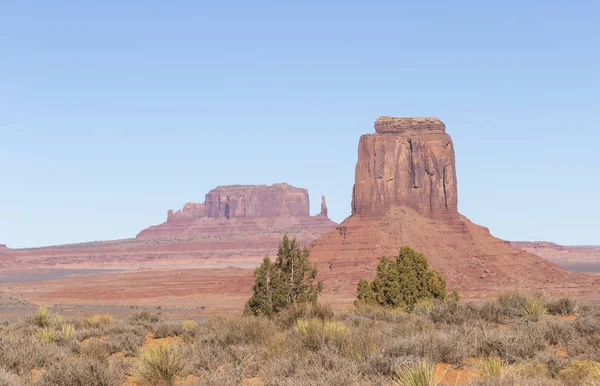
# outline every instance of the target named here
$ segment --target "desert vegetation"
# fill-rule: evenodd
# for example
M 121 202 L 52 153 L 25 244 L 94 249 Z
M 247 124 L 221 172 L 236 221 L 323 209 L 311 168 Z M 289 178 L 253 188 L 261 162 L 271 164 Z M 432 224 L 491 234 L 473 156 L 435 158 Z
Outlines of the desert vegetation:
M 254 292 L 242 315 L 178 320 L 144 310 L 125 318 L 116 318 L 108 314 L 88 315 L 84 317 L 64 317 L 42 306 L 37 313 L 17 322 L 0 324 L 0 386 L 207 385 L 473 385 L 600 385 L 600 305 L 567 298 L 550 299 L 541 293 L 530 295 L 507 293 L 489 301 L 463 302 L 456 293 L 446 296 L 445 280 L 429 267 L 425 256 L 409 248 L 402 248 L 395 259 L 382 258 L 373 281 L 362 280 L 358 285 L 356 300 L 351 308 L 336 311 L 318 302 L 321 284 L 315 283 L 316 271 L 308 261 L 308 251 L 299 248 L 295 241 L 284 237 L 275 263 L 267 257 L 255 273 Z
M 360 303 L 347 310 L 332 311 L 330 307 L 316 303 L 299 303 L 286 308 L 274 316 L 232 316 L 183 320 L 171 319 L 146 311 L 139 312 L 128 318 L 115 318 L 104 315 L 77 318 L 63 317 L 42 308 L 39 313 L 17 322 L 0 324 L 0 385 L 227 385 L 231 384 L 278 385 L 437 385 L 589 385 L 600 384 L 600 306 L 571 299 L 550 299 L 540 294 L 529 296 L 510 292 L 493 300 L 482 302 L 463 302 L 452 299 L 430 301 L 427 306 L 418 305 L 411 311 Z

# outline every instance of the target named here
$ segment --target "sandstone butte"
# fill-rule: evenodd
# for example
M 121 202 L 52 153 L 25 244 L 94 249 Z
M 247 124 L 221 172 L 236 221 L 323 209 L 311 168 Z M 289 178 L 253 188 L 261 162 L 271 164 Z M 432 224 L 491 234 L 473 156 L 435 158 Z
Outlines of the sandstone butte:
M 169 268 L 177 265 L 216 267 L 226 266 L 253 267 L 267 254 L 273 256 L 282 237 L 286 233 L 297 238 L 302 244 L 308 244 L 337 224 L 328 218 L 326 206 L 322 207 L 322 213 L 311 217 L 308 190 L 281 183 L 270 186 L 262 185 L 238 185 L 217 187 L 206 194 L 204 203 L 187 203 L 182 210 L 168 212 L 166 221 L 162 224 L 150 227 L 140 232 L 135 239 L 128 239 L 85 243 L 39 248 L 10 250 L 11 260 L 0 248 L 0 266 L 4 268 L 63 268 L 160 267 Z
M 375 121 L 375 133 L 363 135 L 360 139 L 352 200 L 352 215 L 312 244 L 310 258 L 318 267 L 320 279 L 324 281 L 324 297 L 335 303 L 349 303 L 356 295 L 356 285 L 360 278 L 372 279 L 381 256 L 394 256 L 402 246 L 407 245 L 426 254 L 431 266 L 446 278 L 449 291 L 455 289 L 469 297 L 488 297 L 507 290 L 543 290 L 553 293 L 588 294 L 598 290 L 599 278 L 565 270 L 539 257 L 515 248 L 507 242 L 492 236 L 487 228 L 476 225 L 458 212 L 457 177 L 455 166 L 455 156 L 452 139 L 446 132 L 445 124 L 439 118 L 407 118 L 381 117 Z

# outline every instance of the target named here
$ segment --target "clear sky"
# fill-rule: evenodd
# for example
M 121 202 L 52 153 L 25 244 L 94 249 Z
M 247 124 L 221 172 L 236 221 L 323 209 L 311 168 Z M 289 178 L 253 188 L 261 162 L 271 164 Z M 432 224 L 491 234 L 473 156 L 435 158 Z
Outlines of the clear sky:
M 167 208 L 179 209 L 187 201 L 201 202 L 211 187 L 228 184 L 267 184 L 282 182 L 309 189 L 313 214 L 318 212 L 321 194 L 327 195 L 330 217 L 339 222 L 349 214 L 359 135 L 373 132 L 373 121 L 380 115 L 441 117 L 454 140 L 457 159 L 460 211 L 477 223 L 488 226 L 494 235 L 511 240 L 548 240 L 566 244 L 600 244 L 600 30 L 598 1 L 233 1 L 4 1 L 0 2 L 0 243 L 21 247 L 131 237 L 145 227 L 165 221 Z

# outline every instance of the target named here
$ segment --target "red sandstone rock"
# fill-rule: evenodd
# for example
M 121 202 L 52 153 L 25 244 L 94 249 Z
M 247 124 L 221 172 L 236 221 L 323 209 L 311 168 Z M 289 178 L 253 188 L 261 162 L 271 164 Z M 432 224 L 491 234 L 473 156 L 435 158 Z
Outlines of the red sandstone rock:
M 457 201 L 457 190 L 454 149 L 450 136 L 445 133 L 445 126 L 438 118 L 400 118 L 380 117 L 375 124 L 377 134 L 362 135 L 359 144 L 359 155 L 356 170 L 356 181 L 353 192 L 352 214 L 378 217 L 385 213 L 393 206 L 406 206 L 415 210 L 421 215 L 432 219 L 451 220 L 458 220 Z
M 328 210 L 326 202 L 326 198 L 324 194 L 322 197 L 321 210 L 320 214 L 326 217 L 328 217 Z
M 600 264 L 600 246 L 564 246 L 549 242 L 539 241 L 535 242 L 510 242 L 514 247 L 536 255 L 562 266 L 568 266 L 574 268 L 578 266 L 580 270 L 585 271 L 584 265 L 588 265 L 590 269 L 594 265 Z
M 292 233 L 311 232 L 319 235 L 331 229 L 336 224 L 323 216 L 310 216 L 309 197 L 306 189 L 296 188 L 287 184 L 275 184 L 271 186 L 259 185 L 237 185 L 217 187 L 207 194 L 204 203 L 187 203 L 183 209 L 176 212 L 170 210 L 165 223 L 145 229 L 137 235 L 137 239 L 201 238 L 211 236 L 226 235 L 243 235 L 250 236 L 262 233 Z M 314 237 L 307 241 L 313 241 Z
M 129 239 L 65 245 L 41 248 L 11 250 L 10 254 L 16 259 L 5 259 L 6 253 L 0 251 L 0 261 L 4 261 L 3 267 L 22 268 L 75 268 L 172 266 L 176 265 L 218 267 L 222 266 L 255 267 L 265 255 L 274 256 L 284 233 L 296 237 L 299 243 L 307 245 L 337 224 L 323 215 L 309 216 L 308 191 L 283 184 L 270 186 L 237 186 L 219 187 L 208 193 L 206 203 L 189 203 L 177 212 L 169 211 L 166 222 L 142 231 L 136 239 Z
M 357 283 L 360 278 L 372 279 L 381 256 L 394 256 L 402 246 L 407 245 L 425 253 L 432 267 L 437 270 L 447 279 L 448 287 L 473 297 L 487 297 L 511 289 L 530 290 L 543 289 L 551 293 L 559 293 L 568 288 L 591 292 L 597 291 L 600 279 L 567 271 L 541 258 L 514 248 L 507 242 L 493 237 L 486 228 L 475 225 L 457 212 L 457 189 L 454 154 L 451 138 L 445 132 L 445 126 L 438 118 L 398 118 L 382 117 L 375 122 L 376 134 L 362 136 L 359 146 L 351 217 L 313 243 L 310 259 L 317 265 L 320 279 L 324 280 L 325 298 L 332 302 L 350 303 L 355 296 Z

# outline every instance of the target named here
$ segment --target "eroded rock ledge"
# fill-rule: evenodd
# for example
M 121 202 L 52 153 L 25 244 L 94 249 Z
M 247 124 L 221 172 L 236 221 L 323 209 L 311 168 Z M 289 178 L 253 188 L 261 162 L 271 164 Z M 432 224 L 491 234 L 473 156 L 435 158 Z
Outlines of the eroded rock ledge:
M 422 133 L 445 133 L 445 124 L 438 118 L 426 118 L 416 117 L 414 118 L 400 117 L 380 116 L 375 122 L 375 129 L 377 133 L 397 133 L 401 134 L 409 132 Z

